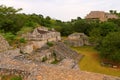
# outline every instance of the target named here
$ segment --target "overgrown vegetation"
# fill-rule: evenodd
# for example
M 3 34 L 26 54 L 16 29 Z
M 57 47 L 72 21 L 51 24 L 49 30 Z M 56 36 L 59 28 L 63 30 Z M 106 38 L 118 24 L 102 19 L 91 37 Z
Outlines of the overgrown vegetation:
M 50 48 L 51 47 L 55 44 L 52 42 L 47 42 L 47 44 Z
M 36 27 L 41 26 L 39 25 L 44 26 L 49 28 L 54 28 L 61 33 L 62 36 L 67 36 L 72 33 L 75 32 L 77 32 L 84 33 L 90 37 L 90 40 L 92 44 L 93 44 L 95 48 L 101 52 L 100 55 L 105 55 L 100 58 L 105 58 L 114 62 L 119 62 L 120 60 L 120 55 L 119 50 L 120 52 L 119 45 L 118 47 L 120 41 L 119 38 L 117 38 L 118 33 L 116 32 L 120 32 L 120 18 L 118 19 L 111 19 L 105 22 L 95 21 L 82 19 L 79 17 L 76 18 L 78 19 L 71 19 L 71 21 L 65 22 L 60 20 L 56 20 L 49 17 L 50 16 L 44 17 L 43 15 L 39 14 L 32 14 L 18 13 L 23 9 L 16 9 L 12 7 L 9 7 L 2 5 L 0 7 L 0 34 L 4 35 L 4 36 L 8 41 L 11 45 L 18 43 L 18 36 L 19 38 L 21 43 L 24 43 L 25 41 L 24 39 L 20 39 L 21 35 L 31 31 Z M 114 11 L 110 10 L 110 13 L 115 14 L 119 16 L 120 16 L 120 13 L 116 12 L 118 11 Z M 108 37 L 112 35 L 110 34 L 113 34 L 117 37 L 111 37 L 114 39 L 112 39 Z M 118 42 L 110 42 L 110 40 L 114 40 Z M 113 47 L 116 49 L 110 49 L 110 47 Z M 51 45 L 53 44 L 49 43 L 50 46 L 53 46 Z M 116 45 L 117 44 L 118 44 L 117 47 L 115 47 Z M 107 50 L 105 49 L 102 48 L 107 48 Z M 110 45 L 112 46 L 109 47 L 109 45 Z
M 45 56 L 42 58 L 42 62 L 46 62 L 44 61 L 48 60 L 47 56 Z

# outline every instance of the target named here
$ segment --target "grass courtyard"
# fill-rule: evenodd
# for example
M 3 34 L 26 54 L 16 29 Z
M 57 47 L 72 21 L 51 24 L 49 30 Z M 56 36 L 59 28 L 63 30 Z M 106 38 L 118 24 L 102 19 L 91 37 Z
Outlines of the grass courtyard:
M 92 72 L 105 74 L 109 75 L 116 76 L 120 77 L 120 69 L 117 69 L 106 67 L 101 66 L 100 61 L 100 57 L 99 59 L 98 53 L 93 47 L 87 46 L 83 46 L 85 47 L 74 47 L 73 49 L 77 51 L 79 53 L 84 55 L 83 59 L 79 62 L 80 69 L 85 71 L 89 71 Z

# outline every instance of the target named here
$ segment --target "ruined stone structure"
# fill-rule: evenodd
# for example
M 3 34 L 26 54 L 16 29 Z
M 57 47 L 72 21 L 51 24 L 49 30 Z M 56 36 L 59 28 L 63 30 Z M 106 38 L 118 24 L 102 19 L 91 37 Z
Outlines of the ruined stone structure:
M 61 61 L 65 59 L 70 60 L 70 59 L 74 60 L 73 64 L 75 65 L 73 66 L 78 65 L 77 64 L 83 56 L 83 55 L 78 54 L 76 51 L 72 50 L 67 46 L 63 43 L 61 42 L 54 42 L 54 45 L 52 47 L 46 46 L 48 45 L 41 47 L 43 48 L 40 48 L 36 50 L 30 54 L 21 55 L 14 58 L 19 58 L 20 60 L 25 59 L 31 60 L 34 61 L 41 63 L 46 63 L 50 64 L 56 61 L 58 62 L 55 64 L 59 63 L 63 62 Z M 71 67 L 73 68 L 75 67 Z M 71 63 L 72 65 L 72 62 Z
M 30 41 L 57 41 L 61 40 L 61 38 L 60 33 L 55 31 L 54 29 L 50 30 L 46 29 L 48 28 L 43 27 L 39 27 L 35 29 L 34 30 L 34 31 L 30 33 L 27 34 L 25 38 Z
M 29 44 L 24 47 L 21 47 L 21 50 L 25 53 L 30 53 L 35 49 L 41 48 L 43 46 L 48 42 L 55 41 L 60 41 L 61 39 L 60 33 L 54 30 L 55 29 L 49 30 L 47 28 L 43 27 L 37 27 L 39 28 L 35 28 L 33 32 L 29 33 L 28 33 L 25 35 L 23 35 L 24 38 L 29 41 Z
M 9 45 L 7 41 L 0 35 L 0 51 L 3 51 L 8 49 L 9 47 Z
M 89 72 L 84 71 L 80 71 L 80 70 L 76 64 L 76 60 L 77 62 L 79 59 L 79 55 L 75 52 L 71 50 L 63 44 L 64 43 L 59 42 L 52 48 L 55 52 L 57 57 L 58 56 L 62 56 L 62 58 L 65 58 L 57 65 L 48 64 L 44 63 L 41 63 L 35 60 L 33 60 L 29 58 L 25 58 L 25 55 L 20 53 L 20 49 L 8 50 L 9 51 L 0 52 L 0 76 L 5 75 L 15 75 L 20 76 L 24 79 L 22 80 L 120 80 L 120 78 L 119 77 L 115 77 L 101 74 Z M 51 55 L 50 53 L 46 53 L 47 57 L 50 57 Z M 38 58 L 31 55 L 31 57 L 34 57 L 35 59 Z M 44 54 L 39 54 L 42 55 Z M 38 54 L 37 56 L 39 57 Z M 27 55 L 29 55 L 28 53 Z M 22 57 L 19 57 L 20 56 Z
M 70 35 L 69 35 L 67 40 L 65 41 L 66 43 L 67 44 L 71 46 L 77 47 L 78 46 L 90 45 L 89 41 L 88 36 L 87 36 L 83 33 L 74 33 Z
M 64 60 L 60 65 L 56 65 L 46 64 L 40 63 L 29 60 L 24 59 L 20 60 L 14 57 L 21 55 L 19 52 L 19 49 L 15 49 L 17 50 L 12 50 L 4 52 L 5 53 L 0 53 L 0 74 L 3 75 L 10 75 L 8 74 L 20 75 L 23 79 L 24 80 L 120 80 L 120 78 L 119 77 L 115 77 L 101 74 L 89 72 L 83 71 L 81 71 L 77 69 L 72 68 L 74 64 L 71 64 L 72 61 L 72 63 L 75 61 L 71 60 L 68 61 Z M 65 67 L 67 66 L 71 65 L 70 66 L 72 67 Z
M 109 13 L 102 11 L 92 11 L 84 18 L 88 19 L 97 20 L 103 21 L 107 21 L 109 19 L 118 19 L 118 16 L 114 14 Z

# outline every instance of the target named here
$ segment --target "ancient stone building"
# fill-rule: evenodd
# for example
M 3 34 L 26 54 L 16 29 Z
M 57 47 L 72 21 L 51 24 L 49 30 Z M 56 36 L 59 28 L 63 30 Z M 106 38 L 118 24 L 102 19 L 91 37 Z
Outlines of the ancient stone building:
M 57 41 L 61 40 L 61 38 L 60 33 L 54 30 L 55 29 L 49 30 L 47 28 L 43 27 L 37 27 L 39 28 L 35 28 L 34 31 L 28 34 L 27 33 L 26 39 L 32 41 L 46 41 L 44 40 L 49 41 Z
M 97 20 L 103 21 L 107 21 L 109 19 L 118 19 L 118 16 L 114 14 L 109 13 L 102 11 L 92 11 L 84 18 L 88 19 Z
M 7 41 L 0 35 L 0 51 L 3 51 L 8 49 L 9 47 L 9 45 Z
M 77 47 L 77 46 L 90 45 L 88 38 L 88 36 L 87 36 L 83 33 L 74 33 L 70 35 L 69 34 L 67 41 L 66 42 L 68 45 Z
M 41 48 L 43 46 L 48 42 L 55 41 L 60 41 L 61 40 L 61 36 L 59 32 L 55 31 L 54 29 L 48 30 L 47 28 L 43 27 L 37 27 L 39 28 L 35 28 L 33 32 L 29 33 L 28 33 L 25 35 L 22 36 L 27 40 L 28 40 L 29 44 L 24 47 L 21 47 L 22 51 L 25 53 L 30 53 L 35 49 Z

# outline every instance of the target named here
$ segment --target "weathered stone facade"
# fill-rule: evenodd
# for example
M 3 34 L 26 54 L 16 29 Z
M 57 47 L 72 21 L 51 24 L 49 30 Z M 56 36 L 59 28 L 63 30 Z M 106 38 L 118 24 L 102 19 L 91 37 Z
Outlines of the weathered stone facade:
M 39 28 L 35 28 L 33 32 L 29 33 L 28 33 L 25 35 L 23 35 L 24 38 L 29 41 L 29 44 L 24 47 L 21 48 L 21 52 L 22 51 L 25 53 L 30 53 L 35 49 L 41 48 L 43 46 L 48 42 L 55 41 L 60 41 L 61 40 L 61 36 L 59 32 L 56 32 L 56 31 L 52 29 L 53 30 L 48 30 L 47 28 L 43 27 L 37 27 Z
M 6 50 L 10 47 L 7 41 L 0 35 L 0 51 L 2 51 Z
M 74 33 L 70 35 L 69 35 L 67 40 L 65 41 L 66 43 L 67 44 L 71 46 L 78 47 L 79 46 L 90 45 L 89 41 L 88 36 L 87 36 L 83 33 Z
M 50 30 L 46 29 L 48 28 L 43 27 L 39 27 L 35 29 L 34 30 L 32 33 L 28 33 L 25 37 L 27 40 L 32 41 L 57 41 L 61 40 L 61 38 L 60 33 L 55 31 L 54 29 Z
M 118 16 L 114 14 L 103 12 L 105 11 L 92 11 L 84 18 L 88 19 L 97 20 L 103 21 L 107 21 L 109 19 L 118 19 Z

